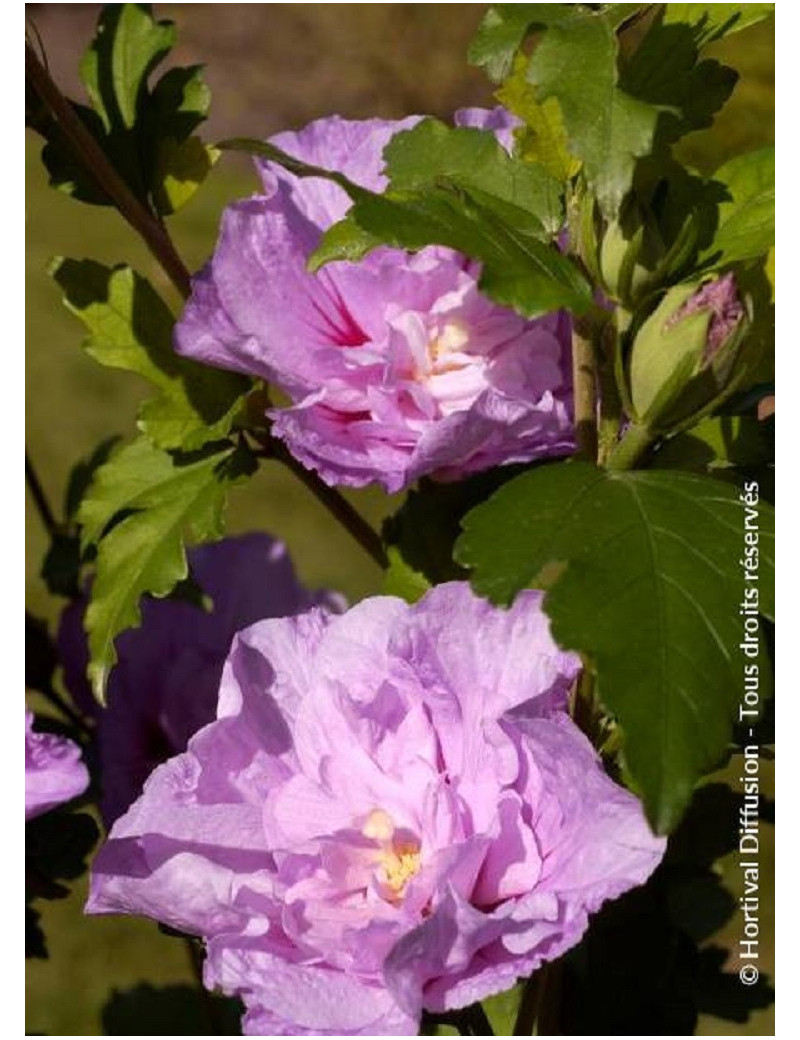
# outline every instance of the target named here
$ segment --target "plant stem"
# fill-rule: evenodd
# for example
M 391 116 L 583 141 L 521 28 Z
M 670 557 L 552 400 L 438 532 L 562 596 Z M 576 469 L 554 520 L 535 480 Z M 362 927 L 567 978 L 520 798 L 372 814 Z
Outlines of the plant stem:
M 111 201 L 123 217 L 141 237 L 183 298 L 188 298 L 190 291 L 190 275 L 177 252 L 164 226 L 133 193 L 108 159 L 103 150 L 53 80 L 30 45 L 26 43 L 25 63 L 27 80 L 35 93 L 49 111 L 66 144 L 84 169 L 94 180 L 99 188 Z
M 597 373 L 600 393 L 597 462 L 601 467 L 606 464 L 618 441 L 622 415 L 622 407 L 615 374 L 615 352 L 619 349 L 618 338 L 614 325 L 610 320 L 603 328 L 599 341 L 599 356 L 597 362 Z
M 30 46 L 26 42 L 26 75 L 31 86 L 51 114 L 67 145 L 80 163 L 114 204 L 133 229 L 139 233 L 182 297 L 187 298 L 190 293 L 190 276 L 163 225 L 134 195 L 109 161 L 98 143 L 86 128 Z M 388 562 L 379 536 L 335 489 L 329 487 L 314 473 L 297 462 L 280 443 L 270 439 L 266 446 L 270 457 L 278 459 L 292 470 L 383 569 Z
M 613 450 L 607 460 L 607 468 L 612 471 L 620 471 L 629 470 L 636 467 L 656 441 L 658 437 L 645 426 L 634 423 L 628 429 L 622 439 Z
M 596 370 L 593 341 L 593 329 L 585 319 L 576 319 L 573 326 L 572 345 L 573 381 L 575 432 L 577 448 L 576 457 L 595 462 L 598 442 L 596 400 Z
M 313 471 L 309 470 L 293 457 L 281 442 L 265 434 L 259 434 L 258 439 L 263 449 L 263 457 L 279 460 L 296 475 L 315 496 L 318 500 L 351 535 L 382 569 L 386 569 L 388 561 L 380 536 L 346 499 L 336 489 L 325 484 Z
M 27 483 L 43 525 L 51 538 L 56 534 L 57 524 L 41 483 L 30 458 L 26 450 L 25 457 L 25 474 Z

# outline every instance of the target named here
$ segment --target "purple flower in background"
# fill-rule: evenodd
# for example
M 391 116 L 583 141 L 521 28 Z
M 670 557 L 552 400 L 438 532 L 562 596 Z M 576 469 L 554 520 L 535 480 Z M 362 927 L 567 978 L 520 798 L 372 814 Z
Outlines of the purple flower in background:
M 191 735 L 214 718 L 222 669 L 235 633 L 262 618 L 296 614 L 318 604 L 339 611 L 346 605 L 340 596 L 325 592 L 309 592 L 298 581 L 285 546 L 264 534 L 254 533 L 191 549 L 188 557 L 193 578 L 214 604 L 208 613 L 185 601 L 148 599 L 142 603 L 142 627 L 125 632 L 117 642 L 118 662 L 109 679 L 106 710 L 97 706 L 86 683 L 87 645 L 82 625 L 86 602 L 73 603 L 63 615 L 59 633 L 59 648 L 67 685 L 80 705 L 97 717 L 103 816 L 109 825 L 132 804 L 153 768 L 185 748 Z
M 81 758 L 81 751 L 77 744 L 65 737 L 50 733 L 33 731 L 34 714 L 26 709 L 25 720 L 25 819 L 28 820 L 78 796 L 85 791 L 89 783 L 88 771 Z
M 591 911 L 649 877 L 666 845 L 650 833 L 637 799 L 607 777 L 594 750 L 563 709 L 580 660 L 554 645 L 538 591 L 523 592 L 508 612 L 477 598 L 464 582 L 434 588 L 414 607 L 389 597 L 367 599 L 340 617 L 315 609 L 297 617 L 259 622 L 236 636 L 223 673 L 216 719 L 190 739 L 187 751 L 154 771 L 137 803 L 117 823 L 94 863 L 88 912 L 145 914 L 207 940 L 206 984 L 243 997 L 247 1035 L 414 1035 L 423 1009 L 437 1012 L 466 1005 L 502 990 L 580 941 Z
M 570 321 L 562 312 L 529 322 L 478 292 L 479 265 L 452 250 L 431 246 L 414 255 L 379 247 L 358 263 L 334 262 L 312 275 L 305 266 L 322 233 L 345 215 L 351 202 L 341 188 L 323 179 L 298 178 L 272 163 L 258 161 L 265 192 L 227 207 L 214 257 L 194 279 L 192 296 L 176 328 L 175 345 L 180 353 L 212 365 L 242 371 L 268 380 L 290 397 L 290 406 L 270 411 L 274 431 L 297 457 L 330 484 L 361 486 L 377 481 L 394 493 L 426 474 L 451 480 L 492 466 L 567 453 L 573 448 L 569 365 Z M 352 121 L 331 116 L 270 140 L 296 158 L 340 172 L 374 192 L 384 190 L 382 150 L 395 133 L 412 127 L 419 119 Z M 506 112 L 470 109 L 456 115 L 458 124 L 492 129 L 507 148 L 513 119 Z

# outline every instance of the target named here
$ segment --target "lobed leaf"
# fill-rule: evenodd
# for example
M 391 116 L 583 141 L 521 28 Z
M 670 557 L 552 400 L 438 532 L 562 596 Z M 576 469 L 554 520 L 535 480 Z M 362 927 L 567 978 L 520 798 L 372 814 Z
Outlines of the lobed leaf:
M 121 632 L 140 623 L 139 599 L 145 594 L 164 596 L 189 575 L 184 546 L 220 538 L 224 532 L 223 517 L 228 488 L 255 468 L 252 457 L 244 448 L 220 447 L 180 461 L 154 447 L 142 437 L 114 454 L 98 471 L 79 512 L 84 544 L 97 543 L 96 571 L 85 621 L 88 634 L 90 656 L 89 675 L 96 696 L 102 702 L 108 674 L 116 659 L 114 641 Z
M 618 85 L 616 19 L 630 15 L 630 11 L 587 13 L 584 9 L 576 8 L 583 16 L 547 21 L 546 14 L 536 19 L 546 30 L 533 53 L 528 69 L 528 80 L 537 88 L 537 99 L 542 103 L 552 96 L 558 100 L 567 132 L 570 152 L 582 160 L 585 176 L 603 211 L 610 216 L 614 216 L 630 186 L 636 159 L 650 152 L 660 109 L 627 93 Z M 631 5 L 614 5 L 627 8 Z
M 728 744 L 741 690 L 743 625 L 739 610 L 745 584 L 740 560 L 744 544 L 744 507 L 738 489 L 706 477 L 668 471 L 609 473 L 587 464 L 573 462 L 539 467 L 513 480 L 465 518 L 463 534 L 456 545 L 456 559 L 473 569 L 472 582 L 479 593 L 505 604 L 523 587 L 545 587 L 545 605 L 557 642 L 589 656 L 597 672 L 599 697 L 622 725 L 625 765 L 642 796 L 650 822 L 659 833 L 671 830 L 681 817 L 699 777 L 718 762 Z M 760 504 L 761 612 L 771 614 L 774 542 L 772 509 Z
M 561 182 L 542 166 L 525 163 L 508 154 L 491 131 L 462 127 L 452 127 L 433 119 L 425 119 L 413 128 L 395 135 L 384 150 L 385 168 L 392 191 L 411 191 L 434 187 L 443 180 L 467 191 L 480 191 L 489 209 L 505 202 L 535 219 L 525 221 L 533 232 L 539 224 L 547 235 L 556 235 L 563 225 L 564 213 Z
M 718 3 L 696 4 L 667 3 L 665 7 L 664 24 L 685 24 L 690 26 L 697 45 L 702 47 L 726 36 L 744 29 L 774 15 L 775 9 L 774 3 L 756 3 L 734 4 Z
M 217 153 L 207 147 L 193 134 L 208 114 L 211 93 L 202 79 L 201 65 L 169 69 L 151 89 L 149 82 L 152 73 L 173 47 L 177 35 L 172 22 L 155 20 L 149 4 L 111 4 L 103 6 L 94 38 L 79 64 L 80 75 L 92 105 L 73 104 L 74 110 L 133 193 L 144 205 L 161 215 L 173 213 L 188 200 L 211 169 Z M 30 123 L 47 141 L 42 157 L 54 186 L 87 203 L 107 205 L 110 201 L 92 177 L 63 145 L 58 126 L 47 115 L 37 114 Z
M 719 224 L 715 238 L 706 255 L 714 257 L 714 267 L 767 255 L 774 245 L 775 169 L 774 147 L 768 147 L 735 157 L 716 171 L 714 178 L 724 184 L 730 197 L 728 201 L 721 203 L 719 210 Z
M 429 120 L 416 137 L 413 130 L 388 158 L 398 164 L 400 183 L 407 186 L 403 191 L 393 186 L 384 194 L 375 194 L 353 183 L 340 173 L 301 162 L 268 143 L 249 139 L 226 140 L 218 146 L 224 150 L 240 150 L 267 158 L 301 177 L 321 177 L 333 181 L 349 194 L 354 203 L 346 218 L 327 230 L 308 262 L 310 271 L 334 260 L 357 260 L 380 244 L 414 251 L 433 244 L 448 246 L 482 262 L 481 287 L 489 296 L 531 318 L 564 307 L 580 315 L 595 306 L 589 284 L 577 266 L 553 245 L 541 239 L 545 232 L 539 217 L 516 202 L 540 205 L 543 180 L 524 164 L 505 156 L 486 132 L 453 130 Z M 476 163 L 487 162 L 500 183 L 493 189 L 492 178 L 479 168 L 468 171 L 470 155 Z M 437 154 L 425 161 L 423 144 L 432 144 Z M 551 221 L 553 208 L 544 217 Z
M 249 388 L 249 381 L 242 376 L 207 367 L 181 357 L 174 352 L 172 345 L 173 315 L 148 282 L 127 266 L 111 268 L 91 260 L 57 259 L 51 267 L 51 273 L 63 292 L 66 307 L 80 319 L 90 333 L 83 347 L 99 364 L 139 374 L 160 390 L 160 395 L 141 406 L 138 426 L 158 448 L 195 450 L 228 434 L 240 409 L 242 396 Z

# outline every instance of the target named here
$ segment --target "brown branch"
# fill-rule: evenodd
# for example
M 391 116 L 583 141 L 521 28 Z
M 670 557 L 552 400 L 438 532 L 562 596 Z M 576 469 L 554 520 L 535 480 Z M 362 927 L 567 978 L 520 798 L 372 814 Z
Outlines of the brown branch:
M 111 164 L 100 146 L 84 125 L 40 61 L 34 50 L 26 42 L 26 75 L 31 86 L 51 114 L 65 141 L 83 167 L 113 203 L 134 230 L 138 232 L 181 295 L 187 299 L 191 290 L 189 273 L 178 254 L 165 228 L 135 196 Z M 314 472 L 306 469 L 278 442 L 268 437 L 261 440 L 266 455 L 284 463 L 351 534 L 380 567 L 386 568 L 388 561 L 379 536 L 339 492 L 325 484 Z
M 388 561 L 380 536 L 352 505 L 334 488 L 326 484 L 311 470 L 302 465 L 285 447 L 281 442 L 266 434 L 255 435 L 262 447 L 262 455 L 266 458 L 272 458 L 284 464 L 299 478 L 318 500 L 351 535 L 382 569 L 386 569 Z
M 123 217 L 142 238 L 183 298 L 188 298 L 190 291 L 190 275 L 162 224 L 136 197 L 111 163 L 105 153 L 51 77 L 31 46 L 26 42 L 25 59 L 26 77 L 31 87 L 51 115 L 66 144 L 87 173 L 115 206 Z
M 25 457 L 25 475 L 27 483 L 43 525 L 51 538 L 56 534 L 57 524 L 53 512 L 50 506 L 40 480 L 26 450 Z

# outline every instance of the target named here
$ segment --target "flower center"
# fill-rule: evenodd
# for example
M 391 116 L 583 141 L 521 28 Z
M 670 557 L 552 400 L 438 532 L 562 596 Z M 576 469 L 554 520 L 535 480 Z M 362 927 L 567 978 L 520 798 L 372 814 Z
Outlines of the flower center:
M 362 828 L 364 836 L 375 841 L 379 848 L 376 856 L 377 878 L 384 897 L 391 902 L 397 902 L 402 898 L 407 884 L 419 871 L 421 867 L 420 843 L 410 832 L 396 830 L 393 820 L 384 809 L 375 809 L 369 814 Z
M 428 349 L 432 367 L 436 372 L 441 372 L 453 370 L 463 367 L 464 361 L 451 356 L 460 353 L 462 349 L 469 342 L 469 331 L 467 325 L 460 321 L 452 321 L 446 323 L 442 328 L 440 334 L 436 336 L 430 341 Z

